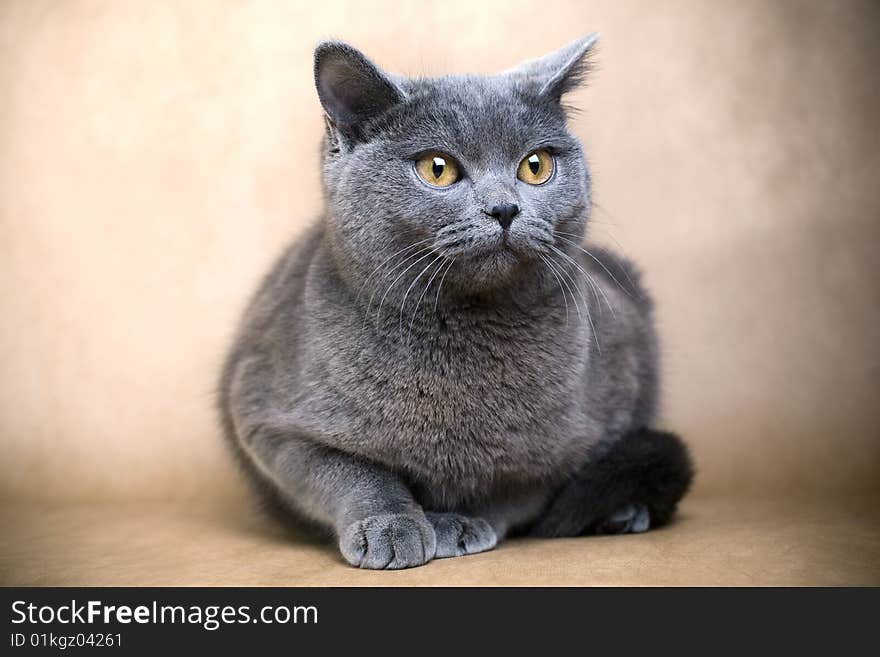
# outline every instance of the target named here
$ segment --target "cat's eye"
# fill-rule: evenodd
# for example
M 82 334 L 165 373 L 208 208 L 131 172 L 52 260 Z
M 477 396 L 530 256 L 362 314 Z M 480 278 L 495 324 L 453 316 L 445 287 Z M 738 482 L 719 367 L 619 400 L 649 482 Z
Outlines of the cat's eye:
M 545 183 L 552 176 L 554 169 L 554 163 L 553 158 L 547 150 L 540 149 L 529 154 L 520 162 L 517 173 L 517 177 L 524 182 L 533 185 L 539 185 Z
M 447 187 L 455 183 L 460 179 L 461 175 L 459 166 L 451 156 L 438 152 L 433 152 L 422 155 L 415 161 L 415 168 L 420 178 L 430 185 L 436 187 Z

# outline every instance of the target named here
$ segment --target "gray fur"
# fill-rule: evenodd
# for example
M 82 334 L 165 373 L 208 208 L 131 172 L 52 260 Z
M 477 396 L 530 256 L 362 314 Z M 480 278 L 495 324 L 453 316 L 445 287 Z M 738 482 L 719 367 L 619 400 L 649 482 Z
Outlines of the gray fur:
M 652 423 L 657 395 L 657 359 L 651 307 L 631 266 L 606 250 L 580 248 L 590 210 L 590 177 L 580 143 L 567 129 L 561 97 L 583 79 L 594 38 L 588 36 L 549 56 L 498 75 L 409 79 L 383 73 L 356 50 L 340 42 L 321 43 L 316 50 L 316 85 L 327 115 L 323 171 L 326 212 L 319 222 L 283 254 L 252 300 L 222 376 L 220 406 L 226 433 L 251 478 L 286 510 L 333 532 L 346 561 L 366 568 L 397 568 L 489 549 L 509 533 L 533 524 L 558 491 L 589 461 L 591 447 Z M 414 174 L 414 156 L 429 149 L 450 153 L 463 165 L 464 179 L 444 190 L 429 187 Z M 544 185 L 531 186 L 516 179 L 517 163 L 538 146 L 552 150 L 556 174 Z M 501 248 L 502 228 L 487 212 L 498 203 L 517 203 L 520 209 Z M 646 518 L 624 508 L 622 518 L 634 532 L 646 527 Z

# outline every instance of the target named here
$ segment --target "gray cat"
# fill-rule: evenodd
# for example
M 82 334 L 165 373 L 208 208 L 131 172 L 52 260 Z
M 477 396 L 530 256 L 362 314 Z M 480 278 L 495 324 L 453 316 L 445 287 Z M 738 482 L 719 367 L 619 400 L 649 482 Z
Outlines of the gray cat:
M 507 535 L 568 536 L 592 533 L 640 532 L 668 521 L 690 484 L 693 472 L 687 449 L 676 436 L 651 429 L 657 403 L 657 346 L 650 305 L 632 265 L 608 251 L 581 245 L 590 212 L 591 182 L 581 144 L 567 129 L 563 95 L 584 81 L 595 36 L 585 37 L 550 55 L 497 75 L 409 79 L 384 73 L 357 50 L 341 42 L 322 42 L 315 51 L 315 82 L 327 118 L 323 152 L 324 217 L 282 255 L 253 298 L 221 377 L 220 409 L 229 444 L 271 508 L 333 532 L 343 556 L 352 565 L 373 569 L 413 567 L 438 558 L 488 551 Z

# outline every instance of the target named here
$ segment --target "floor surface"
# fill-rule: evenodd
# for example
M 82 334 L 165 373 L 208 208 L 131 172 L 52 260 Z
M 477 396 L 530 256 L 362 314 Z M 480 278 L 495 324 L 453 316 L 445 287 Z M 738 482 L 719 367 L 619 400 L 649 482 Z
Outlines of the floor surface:
M 0 583 L 7 585 L 205 585 L 264 586 L 463 585 L 880 585 L 880 515 L 875 498 L 855 495 L 817 499 L 808 496 L 782 499 L 735 499 L 699 496 L 686 499 L 676 522 L 665 528 L 639 535 L 561 539 L 516 539 L 504 543 L 493 551 L 461 558 L 436 560 L 423 567 L 401 571 L 363 571 L 347 566 L 332 545 L 313 538 L 285 533 L 262 519 L 247 516 L 240 511 L 196 510 L 170 506 L 45 506 L 30 504 L 7 505 L 0 512 Z

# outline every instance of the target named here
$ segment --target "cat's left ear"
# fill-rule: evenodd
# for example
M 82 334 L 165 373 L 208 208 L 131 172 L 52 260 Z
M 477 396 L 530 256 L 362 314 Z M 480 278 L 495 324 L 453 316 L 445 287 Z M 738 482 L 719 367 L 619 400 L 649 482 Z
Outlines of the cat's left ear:
M 598 33 L 593 33 L 574 41 L 556 51 L 538 59 L 528 61 L 505 73 L 523 80 L 537 88 L 539 95 L 550 100 L 559 101 L 562 95 L 583 83 L 590 69 L 590 55 L 594 50 L 599 36 Z
M 314 63 L 315 82 L 319 98 L 331 122 L 349 136 L 357 136 L 359 125 L 381 114 L 394 105 L 404 100 L 404 93 L 396 83 L 357 49 L 341 41 L 327 41 L 319 44 L 315 50 Z

